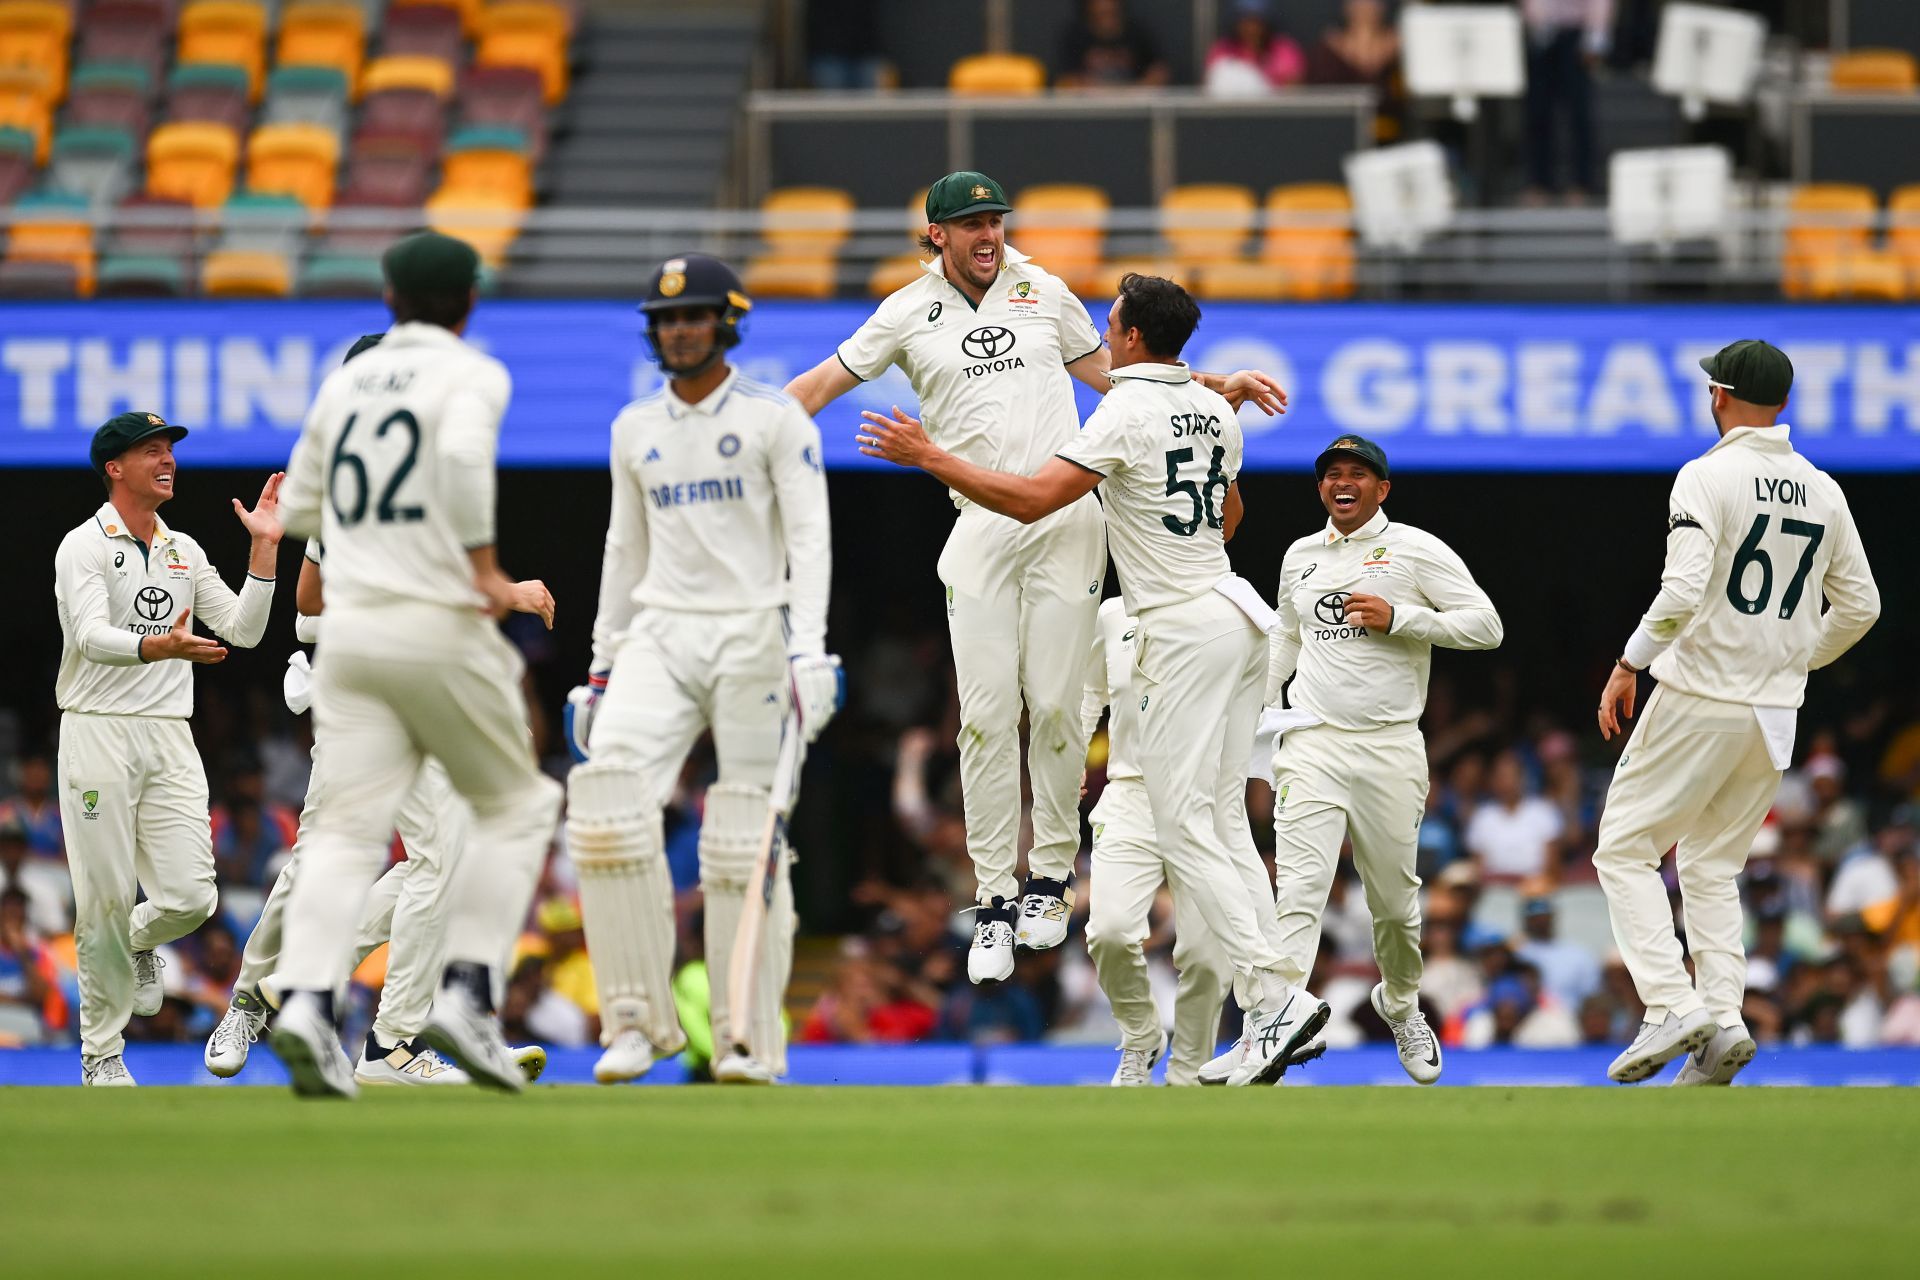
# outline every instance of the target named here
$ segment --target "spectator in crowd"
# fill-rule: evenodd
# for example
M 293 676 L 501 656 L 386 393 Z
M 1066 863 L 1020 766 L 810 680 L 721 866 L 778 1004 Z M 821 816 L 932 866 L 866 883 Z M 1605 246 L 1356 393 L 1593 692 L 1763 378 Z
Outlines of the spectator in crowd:
M 290 808 L 266 800 L 264 775 L 258 755 L 248 749 L 231 752 L 225 763 L 221 802 L 215 805 L 211 815 L 216 876 L 223 888 L 241 887 L 268 890 L 298 834 L 298 818 Z
M 1306 77 L 1308 83 L 1334 85 L 1370 85 L 1389 93 L 1400 56 L 1399 33 L 1389 20 L 1386 0 L 1345 0 L 1342 25 L 1326 30 L 1307 56 Z
M 1416 873 L 1425 881 L 1431 881 L 1444 868 L 1466 856 L 1459 828 L 1447 803 L 1447 789 L 1438 777 L 1431 778 L 1418 839 L 1416 858 Z
M 1211 47 L 1206 60 L 1204 88 L 1215 96 L 1257 97 L 1301 82 L 1305 76 L 1305 57 L 1298 43 L 1279 28 L 1269 0 L 1235 0 L 1230 9 L 1228 31 Z
M 1536 746 L 1536 754 L 1542 774 L 1541 794 L 1559 811 L 1562 825 L 1561 849 L 1563 866 L 1572 866 L 1589 860 L 1598 823 L 1599 804 L 1604 794 L 1604 787 L 1591 787 L 1580 765 L 1573 737 L 1563 730 L 1555 729 L 1541 735 Z
M 1810 757 L 1801 768 L 1811 792 L 1814 855 L 1826 866 L 1834 866 L 1866 837 L 1867 827 L 1862 806 L 1845 793 L 1846 766 L 1837 754 L 1825 750 Z
M 1440 1023 L 1461 1013 L 1483 1001 L 1485 990 L 1479 969 L 1459 952 L 1459 926 L 1451 919 L 1437 919 L 1429 913 L 1425 920 L 1423 935 L 1424 970 L 1421 982 L 1421 994 L 1432 1001 L 1441 1015 Z
M 1540 204 L 1551 194 L 1565 194 L 1570 203 L 1584 203 L 1597 190 L 1592 102 L 1592 66 L 1606 54 L 1611 38 L 1613 0 L 1521 0 L 1527 44 L 1526 128 L 1530 200 Z M 1571 187 L 1563 183 L 1559 166 L 1560 126 L 1565 123 Z
M 23 757 L 17 768 L 17 793 L 0 802 L 0 826 L 16 826 L 25 833 L 29 852 L 37 857 L 65 862 L 65 856 L 58 800 L 54 792 L 54 770 L 51 760 L 45 755 L 36 754 Z
M 886 65 L 879 42 L 880 0 L 807 0 L 804 32 L 809 86 L 819 90 L 869 90 L 879 88 Z
M 1526 962 L 1516 960 L 1508 966 L 1506 973 L 1490 984 L 1484 1002 L 1467 1014 L 1461 1037 L 1462 1046 L 1473 1049 L 1505 1044 L 1520 1048 L 1567 1048 L 1581 1043 L 1580 1028 L 1569 1011 L 1542 992 L 1539 972 Z
M 1895 865 L 1915 850 L 1915 806 L 1901 805 L 1890 814 L 1886 825 L 1870 839 L 1863 840 L 1846 853 L 1835 872 L 1825 900 L 1825 921 L 1829 928 L 1850 926 L 1869 913 L 1885 918 L 1900 894 L 1900 880 Z
M 937 1009 L 910 989 L 911 985 L 894 965 L 875 959 L 863 940 L 855 938 L 843 945 L 841 962 L 829 986 L 820 994 L 796 1038 L 803 1043 L 875 1044 L 912 1042 L 930 1038 L 939 1023 Z
M 27 831 L 8 815 L 0 815 L 0 890 L 16 890 L 25 897 L 29 924 L 40 937 L 50 937 L 70 932 L 73 918 L 73 898 L 71 878 L 64 860 L 35 857 L 30 854 L 30 843 Z
M 1598 960 L 1590 950 L 1557 938 L 1557 918 L 1551 885 L 1537 881 L 1524 886 L 1525 897 L 1522 906 L 1522 926 L 1524 939 L 1516 949 L 1516 955 L 1537 970 L 1545 990 L 1564 1008 L 1575 1009 L 1600 987 L 1600 970 Z
M 52 957 L 36 939 L 28 922 L 28 900 L 25 892 L 10 887 L 0 891 L 0 1046 L 44 1043 L 58 1038 L 68 1027 L 70 1009 Z
M 1534 877 L 1557 879 L 1560 866 L 1560 842 L 1563 832 L 1562 818 L 1555 804 L 1536 794 L 1529 794 L 1525 770 L 1517 753 L 1508 749 L 1495 759 L 1489 775 L 1490 797 L 1476 809 L 1466 831 L 1465 842 L 1487 880 L 1514 881 Z
M 1084 0 L 1081 13 L 1062 33 L 1056 58 L 1055 83 L 1060 88 L 1079 89 L 1166 85 L 1171 79 L 1169 70 L 1150 31 L 1130 16 L 1122 0 Z

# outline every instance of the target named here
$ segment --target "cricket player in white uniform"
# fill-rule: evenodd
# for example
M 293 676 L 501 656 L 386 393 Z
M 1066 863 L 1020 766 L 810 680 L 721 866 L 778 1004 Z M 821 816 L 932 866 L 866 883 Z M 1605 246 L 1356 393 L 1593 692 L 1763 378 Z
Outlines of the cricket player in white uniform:
M 1615 938 L 1647 1012 L 1639 1034 L 1608 1070 L 1618 1083 L 1648 1079 L 1673 1057 L 1689 1054 L 1676 1085 L 1727 1085 L 1756 1052 L 1741 1016 L 1746 967 L 1737 879 L 1789 762 L 1808 671 L 1827 666 L 1851 648 L 1879 616 L 1879 594 L 1840 486 L 1795 451 L 1780 416 L 1790 393 L 1793 371 L 1786 355 L 1765 342 L 1748 339 L 1702 360 L 1720 441 L 1680 470 L 1671 494 L 1662 589 L 1628 641 L 1601 695 L 1597 724 L 1609 740 L 1634 713 L 1638 673 L 1650 667 L 1658 683 L 1619 760 L 1603 811 L 1594 859 L 1611 912 Z M 1688 979 L 1658 864 L 1673 848 L 1695 977 Z
M 1126 276 L 1105 332 L 1114 389 L 1076 437 L 1031 477 L 994 471 L 956 457 L 932 443 L 919 422 L 896 408 L 892 418 L 868 411 L 860 441 L 862 452 L 925 470 L 973 502 L 1028 524 L 1081 499 L 1103 483 L 1109 534 L 1127 608 L 1138 618 L 1134 667 L 1126 698 L 1137 711 L 1135 743 L 1160 849 L 1233 965 L 1236 997 L 1247 1014 L 1241 1041 L 1199 1073 L 1202 1081 L 1241 1085 L 1273 1082 L 1328 1019 L 1328 1005 L 1280 976 L 1281 955 L 1269 935 L 1273 902 L 1248 834 L 1227 829 L 1235 795 L 1242 795 L 1266 665 L 1266 628 L 1273 616 L 1249 585 L 1231 573 L 1221 533 L 1244 449 L 1241 431 L 1228 400 L 1196 382 L 1177 357 L 1199 321 L 1199 308 L 1181 287 L 1158 277 Z
M 496 977 L 526 913 L 558 813 L 560 788 L 537 769 L 519 679 L 524 665 L 492 621 L 522 597 L 499 567 L 494 542 L 495 456 L 510 385 L 505 368 L 460 340 L 474 301 L 479 258 L 466 243 L 430 232 L 402 239 L 382 259 L 395 323 L 382 343 L 328 377 L 318 392 L 290 464 L 285 507 L 290 527 L 326 546 L 325 608 L 313 692 L 316 737 L 332 793 L 314 816 L 309 848 L 287 910 L 280 967 L 269 983 L 284 996 L 270 1039 L 301 1094 L 353 1096 L 358 1090 L 333 1024 L 332 997 L 348 976 L 353 940 L 401 808 L 429 757 L 438 760 L 474 814 L 472 846 L 448 871 L 445 970 L 420 1035 L 477 1082 L 517 1093 L 525 1083 L 493 1015 Z
M 158 1013 L 164 996 L 156 947 L 194 931 L 217 907 L 205 774 L 188 726 L 193 698 L 191 664 L 218 663 L 228 650 L 190 629 L 195 616 L 237 647 L 254 646 L 267 626 L 282 528 L 277 505 L 281 475 L 270 476 L 253 510 L 233 505 L 251 540 L 247 579 L 237 594 L 226 585 L 196 540 L 163 524 L 156 512 L 175 493 L 174 445 L 188 432 L 149 412 L 126 412 L 98 428 L 89 449 L 92 464 L 107 486 L 107 502 L 63 539 L 55 558 L 55 596 L 63 643 L 55 694 L 62 713 L 58 753 L 61 815 L 74 886 L 83 1083 L 90 1086 L 132 1086 L 122 1054 L 128 1018 Z
M 1015 945 L 1043 951 L 1065 940 L 1069 915 L 1071 870 L 1079 847 L 1078 789 L 1086 748 L 1077 720 L 1082 658 L 1091 644 L 1107 559 L 1100 507 L 1090 493 L 1026 526 L 981 507 L 956 490 L 950 495 L 959 513 L 937 567 L 945 590 L 961 712 L 959 746 L 965 823 L 980 907 L 967 968 L 972 982 L 1005 980 L 1013 970 Z M 1036 472 L 1078 433 L 1073 379 L 1107 393 L 1108 353 L 1082 305 L 1062 281 L 1006 244 L 1002 216 L 1012 209 L 999 185 L 982 173 L 961 170 L 937 181 L 926 196 L 925 274 L 885 299 L 871 318 L 829 357 L 786 387 L 810 414 L 895 364 L 915 388 L 928 434 L 949 454 L 984 468 L 1024 475 Z M 1027 720 L 1033 839 L 1024 891 L 1016 877 L 1020 798 L 1019 732 L 1023 699 Z M 1284 392 L 1260 375 L 1242 372 L 1227 379 L 1194 372 L 1194 379 L 1273 414 L 1284 407 Z
M 602 1084 L 634 1080 L 685 1044 L 670 988 L 675 940 L 672 885 L 664 847 L 663 810 L 691 747 L 710 728 L 718 761 L 718 780 L 707 789 L 699 846 L 716 1081 L 771 1084 L 787 1069 L 783 1008 L 795 926 L 787 853 L 781 850 L 749 1011 L 729 1008 L 730 965 L 750 879 L 764 849 L 775 766 L 790 708 L 806 741 L 818 736 L 839 705 L 839 663 L 823 647 L 832 563 L 829 516 L 818 429 L 789 395 L 748 378 L 725 360 L 752 305 L 733 270 L 710 256 L 689 254 L 666 261 L 654 274 L 645 303 L 647 342 L 668 377 L 667 387 L 626 407 L 611 426 L 612 512 L 604 556 L 589 683 L 570 700 L 578 764 L 570 773 L 567 833 L 598 990 L 605 1050 L 594 1071 Z
M 1419 721 L 1424 709 L 1433 646 L 1488 651 L 1502 643 L 1503 625 L 1492 603 L 1455 552 L 1430 532 L 1389 520 L 1382 507 L 1391 487 L 1386 453 L 1373 441 L 1347 434 L 1334 442 L 1315 459 L 1317 490 L 1330 519 L 1324 529 L 1293 542 L 1283 558 L 1278 597 L 1279 624 L 1271 635 L 1262 730 L 1281 733 L 1270 757 L 1275 794 L 1275 877 L 1283 976 L 1302 983 L 1311 971 L 1343 838 L 1350 838 L 1373 924 L 1375 957 L 1383 978 L 1371 993 L 1372 1005 L 1393 1032 L 1401 1065 L 1417 1083 L 1432 1084 L 1442 1071 L 1439 1043 L 1416 1004 L 1422 970 L 1417 839 L 1430 777 Z M 1290 706 L 1282 708 L 1282 688 L 1292 678 Z

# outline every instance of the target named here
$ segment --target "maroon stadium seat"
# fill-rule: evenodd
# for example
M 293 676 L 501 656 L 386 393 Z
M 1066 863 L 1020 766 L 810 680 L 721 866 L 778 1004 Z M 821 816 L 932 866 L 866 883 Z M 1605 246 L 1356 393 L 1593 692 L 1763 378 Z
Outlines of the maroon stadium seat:
M 170 78 L 165 119 L 169 122 L 196 122 L 223 124 L 245 138 L 251 122 L 251 92 L 248 72 L 239 66 L 193 64 L 177 67 Z
M 463 125 L 501 126 L 519 130 L 528 141 L 532 159 L 537 166 L 544 152 L 547 116 L 542 80 L 538 71 L 529 67 L 501 66 L 472 68 L 462 77 L 460 93 L 460 120 Z
M 65 118 L 69 124 L 124 129 L 142 144 L 151 126 L 151 109 L 147 94 L 127 83 L 76 87 L 68 102 Z
M 116 255 L 185 258 L 194 252 L 196 235 L 193 218 L 194 207 L 186 201 L 142 193 L 121 200 L 118 210 L 138 216 L 142 211 L 153 211 L 156 225 L 126 225 L 123 219 L 111 233 L 108 248 Z M 161 216 L 168 213 L 174 215 L 161 221 Z
M 355 137 L 347 159 L 347 169 L 337 205 L 419 206 L 430 192 L 437 150 L 423 145 L 418 137 L 407 134 L 379 134 L 363 132 Z
M 31 259 L 8 259 L 0 262 L 0 297 L 46 299 L 64 299 L 77 297 L 79 291 L 80 269 L 73 262 Z
M 77 25 L 79 40 L 76 62 L 128 62 L 143 66 L 154 81 L 160 80 L 166 64 L 170 34 L 169 8 L 160 0 L 102 0 L 86 9 Z
M 456 68 L 464 61 L 464 40 L 459 13 L 453 9 L 430 6 L 408 6 L 388 9 L 382 24 L 380 54 L 384 56 L 408 55 L 434 57 Z
M 391 89 L 367 95 L 363 101 L 357 135 L 404 136 L 415 140 L 421 149 L 431 152 L 439 151 L 446 132 L 446 109 L 443 101 L 430 92 L 412 89 Z

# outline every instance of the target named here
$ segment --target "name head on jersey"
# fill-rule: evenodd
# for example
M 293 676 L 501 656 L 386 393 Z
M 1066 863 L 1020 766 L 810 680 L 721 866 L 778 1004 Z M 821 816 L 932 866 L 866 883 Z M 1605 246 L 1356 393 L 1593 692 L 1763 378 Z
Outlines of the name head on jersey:
M 696 378 L 709 371 L 744 338 L 744 323 L 753 305 L 734 270 L 719 259 L 703 254 L 687 254 L 666 260 L 652 275 L 647 295 L 638 308 L 648 321 L 645 337 L 654 359 L 671 378 Z
M 129 485 L 140 495 L 162 500 L 172 495 L 174 468 L 171 445 L 189 434 L 185 428 L 168 424 L 159 415 L 144 411 L 128 411 L 110 418 L 95 431 L 90 446 L 90 462 L 111 493 L 116 481 Z
M 426 323 L 458 332 L 464 325 L 472 307 L 481 264 L 477 252 L 465 241 L 427 230 L 404 238 L 388 248 L 381 261 L 387 288 L 387 301 L 397 323 Z

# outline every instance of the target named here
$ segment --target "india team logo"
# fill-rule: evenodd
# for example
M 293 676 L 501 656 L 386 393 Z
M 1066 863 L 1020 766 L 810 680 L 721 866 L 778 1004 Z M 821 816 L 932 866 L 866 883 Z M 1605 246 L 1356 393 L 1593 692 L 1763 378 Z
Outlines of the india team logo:
M 722 457 L 731 458 L 739 453 L 741 446 L 740 438 L 735 433 L 727 433 L 721 437 L 718 443 L 718 451 Z

